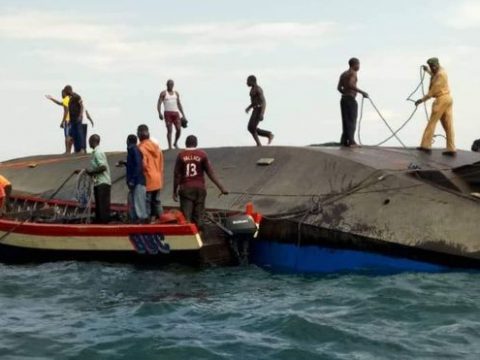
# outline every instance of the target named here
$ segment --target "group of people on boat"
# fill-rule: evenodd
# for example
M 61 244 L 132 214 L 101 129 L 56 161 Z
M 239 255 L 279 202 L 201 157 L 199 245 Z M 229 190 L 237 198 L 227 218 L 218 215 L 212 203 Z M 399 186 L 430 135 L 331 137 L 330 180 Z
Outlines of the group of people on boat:
M 137 135 L 131 134 L 127 136 L 127 157 L 125 161 L 120 161 L 117 166 L 126 166 L 126 181 L 128 189 L 128 208 L 129 218 L 132 223 L 142 224 L 158 222 L 163 212 L 160 197 L 160 193 L 164 185 L 164 160 L 162 151 L 159 145 L 151 139 L 148 126 L 143 124 L 137 127 Z M 198 141 L 195 135 L 189 135 L 186 139 L 186 148 L 177 155 L 174 172 L 173 198 L 176 203 L 180 199 L 180 208 L 187 221 L 195 223 L 201 230 L 203 223 L 206 196 L 205 173 L 218 188 L 222 194 L 228 194 L 228 192 L 219 181 L 214 172 L 207 155 L 204 151 L 197 148 Z M 95 134 L 89 137 L 89 144 L 92 149 L 90 165 L 84 172 L 93 178 L 95 206 L 95 222 L 101 224 L 109 223 L 110 218 L 111 178 L 107 155 L 100 148 L 100 136 Z M 78 168 L 77 173 L 83 171 Z

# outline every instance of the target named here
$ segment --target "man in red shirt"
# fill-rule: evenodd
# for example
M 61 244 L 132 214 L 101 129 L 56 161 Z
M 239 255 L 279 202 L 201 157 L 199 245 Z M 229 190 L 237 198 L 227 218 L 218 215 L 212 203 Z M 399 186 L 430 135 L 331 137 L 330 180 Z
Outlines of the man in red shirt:
M 196 224 L 201 229 L 203 223 L 204 209 L 205 211 L 206 190 L 204 174 L 205 172 L 211 180 L 224 195 L 228 194 L 227 190 L 220 184 L 214 173 L 206 153 L 202 150 L 197 149 L 198 140 L 195 136 L 191 135 L 186 138 L 186 149 L 180 152 L 177 157 L 174 173 L 173 201 L 178 201 L 178 195 L 180 198 L 180 208 L 187 220 Z

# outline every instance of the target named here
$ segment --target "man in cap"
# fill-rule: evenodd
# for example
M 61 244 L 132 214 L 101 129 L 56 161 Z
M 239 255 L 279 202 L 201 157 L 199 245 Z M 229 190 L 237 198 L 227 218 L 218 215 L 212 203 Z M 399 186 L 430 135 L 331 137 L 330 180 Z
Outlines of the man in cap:
M 448 83 L 448 77 L 444 69 L 440 65 L 438 58 L 431 58 L 427 60 L 428 67 L 424 65 L 423 69 L 432 76 L 428 93 L 422 98 L 416 101 L 415 104 L 417 106 L 431 98 L 436 98 L 432 105 L 432 111 L 426 128 L 423 135 L 421 146 L 416 149 L 430 153 L 436 124 L 440 120 L 446 134 L 447 142 L 447 151 L 443 152 L 444 155 L 453 156 L 457 153 L 454 142 L 454 133 L 452 121 L 452 108 L 453 102 Z

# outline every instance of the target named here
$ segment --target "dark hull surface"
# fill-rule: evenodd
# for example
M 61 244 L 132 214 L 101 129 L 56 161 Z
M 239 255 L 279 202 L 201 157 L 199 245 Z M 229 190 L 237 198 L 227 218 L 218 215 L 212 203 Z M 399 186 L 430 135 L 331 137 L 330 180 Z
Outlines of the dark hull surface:
M 355 256 L 346 256 L 331 251 L 350 251 L 396 259 L 408 260 L 412 270 L 420 268 L 409 261 L 419 262 L 440 267 L 477 268 L 480 260 L 480 201 L 471 193 L 480 192 L 480 178 L 475 163 L 480 161 L 480 154 L 461 151 L 454 158 L 442 156 L 440 149 L 429 155 L 410 149 L 364 147 L 356 149 L 344 149 L 336 147 L 225 147 L 206 150 L 219 178 L 232 193 L 228 196 L 217 197 L 217 190 L 209 182 L 207 208 L 229 211 L 242 211 L 250 201 L 266 219 L 261 226 L 260 239 L 251 246 L 251 258 L 262 266 L 271 261 L 263 255 L 276 256 L 272 246 L 295 246 L 284 253 L 298 253 L 296 264 L 309 263 L 309 257 L 315 247 L 324 252 L 311 261 L 326 263 L 326 259 L 340 255 L 344 267 L 354 269 L 364 265 L 355 262 Z M 74 169 L 87 165 L 88 157 L 43 156 L 15 160 L 0 164 L 0 172 L 13 182 L 13 190 L 48 197 Z M 113 173 L 112 202 L 125 203 L 127 193 L 123 169 L 115 168 L 114 164 L 125 157 L 125 153 L 109 153 L 109 159 Z M 162 195 L 162 203 L 167 206 L 177 206 L 171 199 L 173 171 L 177 151 L 165 151 L 165 185 Z M 71 200 L 76 181 L 71 181 L 57 194 L 57 198 Z M 284 264 L 293 264 L 287 258 Z

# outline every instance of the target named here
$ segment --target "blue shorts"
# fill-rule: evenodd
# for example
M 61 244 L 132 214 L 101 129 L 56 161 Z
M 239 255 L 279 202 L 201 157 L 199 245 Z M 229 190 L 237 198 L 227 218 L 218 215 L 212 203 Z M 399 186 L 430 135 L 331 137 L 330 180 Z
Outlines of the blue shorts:
M 66 123 L 64 123 L 64 128 L 63 126 L 64 134 L 65 138 L 70 137 L 71 137 L 71 133 L 70 135 L 71 130 L 69 129 L 71 129 L 70 122 Z

